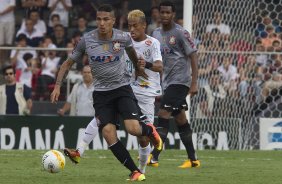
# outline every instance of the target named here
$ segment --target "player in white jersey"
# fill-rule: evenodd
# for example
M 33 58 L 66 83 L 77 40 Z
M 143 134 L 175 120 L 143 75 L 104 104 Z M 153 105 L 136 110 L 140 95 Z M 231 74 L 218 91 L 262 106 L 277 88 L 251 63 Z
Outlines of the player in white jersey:
M 161 27 L 154 30 L 152 36 L 160 41 L 164 68 L 162 75 L 162 86 L 164 90 L 164 94 L 161 100 L 160 108 L 158 114 L 158 123 L 157 130 L 164 143 L 166 140 L 169 128 L 169 119 L 172 115 L 179 131 L 180 138 L 186 149 L 188 157 L 180 167 L 181 168 L 200 167 L 200 162 L 197 158 L 195 152 L 192 139 L 192 130 L 186 116 L 185 111 L 187 108 L 186 97 L 189 93 L 192 96 L 197 93 L 197 79 L 198 75 L 197 58 L 197 50 L 187 30 L 174 22 L 175 12 L 175 7 L 172 2 L 166 1 L 159 4 L 161 23 Z M 148 163 L 149 165 L 157 167 L 158 165 L 158 158 L 161 151 L 154 149 Z
M 148 136 L 152 142 L 155 148 L 162 149 L 162 143 L 161 139 L 153 125 L 140 122 L 139 109 L 130 84 L 130 75 L 123 55 L 125 50 L 133 63 L 138 74 L 139 75 L 147 78 L 142 62 L 139 62 L 130 37 L 125 33 L 119 30 L 113 28 L 115 21 L 113 9 L 110 5 L 102 5 L 98 10 L 96 19 L 98 28 L 94 30 L 84 34 L 69 57 L 62 65 L 58 74 L 56 84 L 51 96 L 52 103 L 56 102 L 60 94 L 60 86 L 65 74 L 70 68 L 74 62 L 80 61 L 85 53 L 87 53 L 94 81 L 94 87 L 93 98 L 97 125 L 108 144 L 110 149 L 118 160 L 128 169 L 131 171 L 130 178 L 131 181 L 141 181 L 145 180 L 145 176 L 138 168 L 135 164 L 130 155 L 122 143 L 118 140 L 116 130 L 117 116 L 121 115 L 124 120 L 125 129 L 131 134 L 137 136 Z M 68 149 L 64 149 L 65 154 L 74 162 L 77 163 L 80 156 L 79 152 L 73 152 Z
M 156 96 L 160 96 L 162 93 L 160 82 L 160 72 L 162 72 L 163 67 L 162 62 L 162 58 L 160 50 L 160 44 L 158 40 L 145 34 L 146 26 L 146 20 L 145 15 L 142 11 L 138 10 L 134 10 L 128 13 L 128 26 L 133 43 L 133 45 L 137 53 L 138 57 L 143 58 L 139 62 L 139 64 L 143 64 L 145 67 L 145 72 L 148 76 L 148 80 L 141 76 L 138 76 L 131 84 L 134 93 L 138 101 L 138 104 L 143 114 L 148 119 L 144 119 L 145 123 L 154 123 L 154 114 L 155 108 L 154 104 Z M 138 138 L 140 146 L 139 147 L 139 168 L 142 173 L 145 173 L 145 170 L 147 163 L 148 158 L 150 154 L 151 149 L 148 138 L 143 136 Z M 134 74 L 132 78 L 135 78 Z

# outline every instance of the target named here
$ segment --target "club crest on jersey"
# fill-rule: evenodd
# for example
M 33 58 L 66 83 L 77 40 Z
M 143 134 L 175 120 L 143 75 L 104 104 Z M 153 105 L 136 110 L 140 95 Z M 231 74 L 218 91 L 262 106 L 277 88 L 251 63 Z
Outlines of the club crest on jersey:
M 146 40 L 145 43 L 146 45 L 150 46 L 152 43 L 152 41 L 150 40 Z
M 151 57 L 151 53 L 150 49 L 145 50 L 143 53 L 143 57 L 144 55 L 145 59 L 149 59 Z
M 174 36 L 170 36 L 169 40 L 169 44 L 174 45 L 176 44 L 176 37 Z
M 113 41 L 113 51 L 115 52 L 119 52 L 121 49 L 121 45 L 119 41 Z

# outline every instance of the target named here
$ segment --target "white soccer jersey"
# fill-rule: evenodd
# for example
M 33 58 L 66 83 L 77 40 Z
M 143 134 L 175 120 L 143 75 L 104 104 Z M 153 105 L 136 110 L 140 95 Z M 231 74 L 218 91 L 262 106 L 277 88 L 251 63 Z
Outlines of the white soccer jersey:
M 132 74 L 132 81 L 131 85 L 135 94 L 141 94 L 145 96 L 158 96 L 162 94 L 162 92 L 160 82 L 160 76 L 159 72 L 155 72 L 151 70 L 147 69 L 145 69 L 145 71 L 148 76 L 148 80 L 140 76 L 135 81 L 135 74 L 132 66 L 129 65 L 129 70 L 131 70 Z M 154 38 L 147 35 L 146 39 L 140 42 L 137 42 L 132 39 L 133 45 L 137 53 L 138 57 L 142 56 L 146 62 L 150 62 L 153 63 L 153 62 L 158 60 L 162 61 L 162 58 L 160 48 L 160 44 L 158 40 Z

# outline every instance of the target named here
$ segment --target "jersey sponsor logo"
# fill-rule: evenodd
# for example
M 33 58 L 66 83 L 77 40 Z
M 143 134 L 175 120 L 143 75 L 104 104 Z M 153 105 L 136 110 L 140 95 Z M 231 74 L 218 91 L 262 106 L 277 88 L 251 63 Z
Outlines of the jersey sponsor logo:
M 119 41 L 113 41 L 113 51 L 115 52 L 119 52 L 121 49 L 121 45 Z
M 169 44 L 174 45 L 176 44 L 176 37 L 174 36 L 170 36 L 169 40 Z
M 147 81 L 141 79 L 139 85 L 140 87 L 145 88 L 149 88 L 150 83 Z
M 151 40 L 146 40 L 145 43 L 146 45 L 151 46 L 152 42 Z
M 112 56 L 91 56 L 90 59 L 92 62 L 101 62 L 105 63 L 119 61 L 120 59 L 120 57 L 118 56 L 114 56 L 110 55 Z

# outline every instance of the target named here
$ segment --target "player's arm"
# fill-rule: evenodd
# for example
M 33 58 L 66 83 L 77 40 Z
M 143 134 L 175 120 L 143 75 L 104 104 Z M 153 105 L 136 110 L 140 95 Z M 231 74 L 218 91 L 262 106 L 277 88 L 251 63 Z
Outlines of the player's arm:
M 189 57 L 191 61 L 192 79 L 190 88 L 189 93 L 192 97 L 193 96 L 198 93 L 198 87 L 197 83 L 198 77 L 198 59 L 197 50 L 193 40 L 190 36 L 189 32 L 185 30 L 180 32 L 180 41 L 184 50 L 184 54 L 188 57 Z
M 197 84 L 198 76 L 198 56 L 196 52 L 192 52 L 194 53 L 191 53 L 189 57 L 191 58 L 191 62 L 192 78 L 190 90 L 190 92 L 189 92 L 192 97 L 193 95 L 197 94 L 198 90 Z
M 148 79 L 148 75 L 146 74 L 144 68 L 145 70 L 145 63 L 143 62 L 139 62 L 139 60 L 136 53 L 135 49 L 132 47 L 126 47 L 125 49 L 128 56 L 131 61 L 132 62 L 135 69 L 136 77 L 139 76 L 141 76 L 145 78 L 146 79 Z
M 128 56 L 131 61 L 132 62 L 135 69 L 135 70 L 139 70 L 138 65 L 138 59 L 135 49 L 132 47 L 126 47 L 125 49 Z
M 147 68 L 155 72 L 157 72 L 161 73 L 163 70 L 163 65 L 161 53 L 160 49 L 160 45 L 159 41 L 155 39 L 152 46 L 153 47 L 152 50 L 153 61 L 155 62 L 152 63 L 146 62 L 145 68 Z
M 58 98 L 60 94 L 60 89 L 63 79 L 67 76 L 68 72 L 75 61 L 80 61 L 82 58 L 85 52 L 86 48 L 85 40 L 83 36 L 73 50 L 71 54 L 67 60 L 62 64 L 58 73 L 55 86 L 53 91 L 51 94 L 51 102 L 53 103 L 58 101 Z
M 60 88 L 63 80 L 67 75 L 69 70 L 74 63 L 75 62 L 71 59 L 69 57 L 61 66 L 58 73 L 54 89 L 52 93 L 51 94 L 51 103 L 53 103 L 58 101 L 58 98 L 60 94 Z

